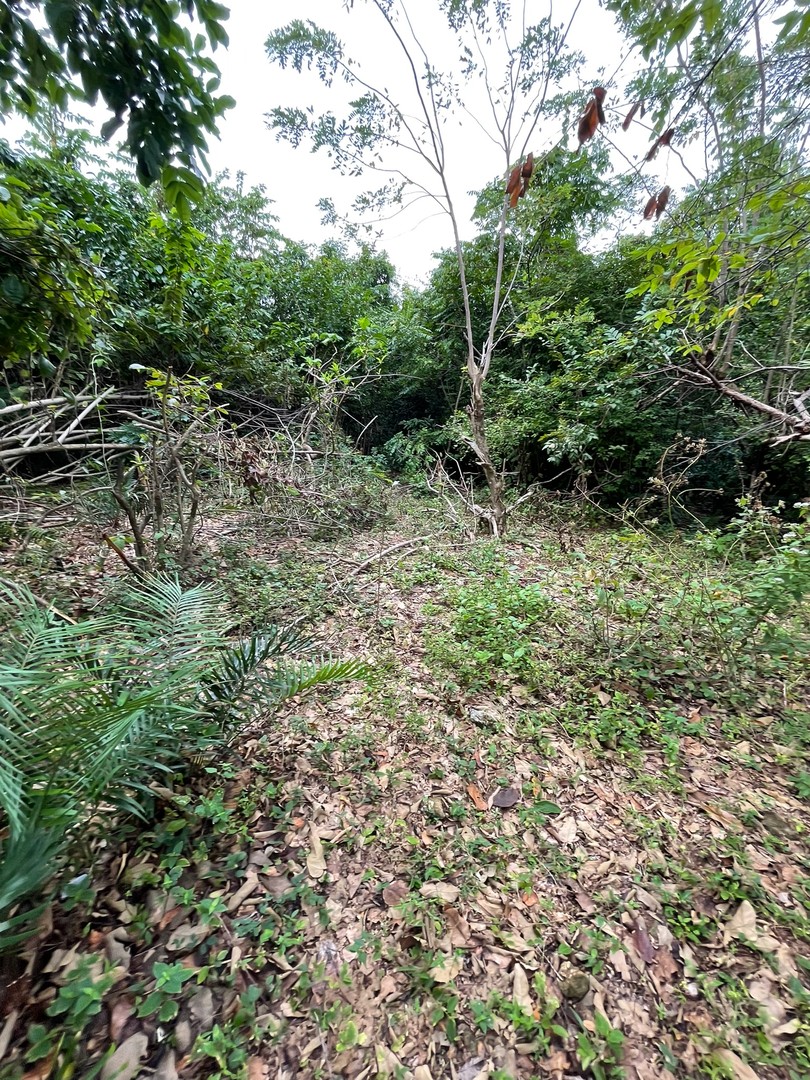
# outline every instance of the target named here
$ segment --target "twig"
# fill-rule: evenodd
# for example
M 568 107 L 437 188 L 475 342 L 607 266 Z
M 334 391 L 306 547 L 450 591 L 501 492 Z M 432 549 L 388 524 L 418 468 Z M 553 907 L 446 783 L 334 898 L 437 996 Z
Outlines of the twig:
M 376 560 L 381 559 L 395 551 L 408 547 L 433 538 L 436 534 L 431 534 L 419 537 L 400 542 L 380 552 L 376 553 L 359 565 L 347 575 L 349 578 L 353 578 L 369 566 Z
M 142 569 L 135 563 L 117 546 L 109 535 L 104 534 L 103 539 L 110 548 L 127 567 L 137 576 L 142 576 Z
M 48 601 L 33 592 L 29 588 L 29 592 L 33 599 L 44 607 L 47 611 L 52 612 L 71 625 L 78 625 L 77 621 L 60 610 L 52 601 Z M 0 1054 L 0 1059 L 2 1058 L 2 1054 Z

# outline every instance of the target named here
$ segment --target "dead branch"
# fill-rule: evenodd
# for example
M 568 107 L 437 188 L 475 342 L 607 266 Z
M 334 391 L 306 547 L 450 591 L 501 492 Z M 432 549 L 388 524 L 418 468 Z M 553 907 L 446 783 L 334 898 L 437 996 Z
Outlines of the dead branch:
M 409 539 L 398 543 L 380 552 L 376 553 L 349 572 L 348 578 L 353 578 L 362 572 L 376 561 L 380 560 L 396 551 L 414 546 L 419 543 L 432 539 L 439 534 L 430 534 L 428 535 Z

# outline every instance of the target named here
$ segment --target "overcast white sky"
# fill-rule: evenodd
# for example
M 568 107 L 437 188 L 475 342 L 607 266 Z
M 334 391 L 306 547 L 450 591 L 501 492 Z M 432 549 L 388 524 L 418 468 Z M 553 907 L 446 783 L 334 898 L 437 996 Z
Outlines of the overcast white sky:
M 409 93 L 408 76 L 378 14 L 360 0 L 349 13 L 340 0 L 300 0 L 295 5 L 269 4 L 262 0 L 234 0 L 229 24 L 230 46 L 227 55 L 216 54 L 223 74 L 223 90 L 236 98 L 237 106 L 223 122 L 221 143 L 212 148 L 211 160 L 216 168 L 242 169 L 250 182 L 264 184 L 273 200 L 285 234 L 309 242 L 320 242 L 329 235 L 322 225 L 316 201 L 324 195 L 333 198 L 339 209 L 347 210 L 356 192 L 381 183 L 377 176 L 364 183 L 344 179 L 332 169 L 325 153 L 312 154 L 307 147 L 293 150 L 266 128 L 265 114 L 277 104 L 337 110 L 347 91 L 338 82 L 327 92 L 313 75 L 302 75 L 270 65 L 264 48 L 268 33 L 296 18 L 309 19 L 336 31 L 375 86 L 382 80 L 392 92 Z M 504 168 L 500 155 L 478 126 L 488 120 L 482 99 L 471 110 L 474 115 L 454 116 L 448 123 L 452 186 L 468 236 L 475 230 L 468 222 L 474 201 L 467 193 L 479 189 Z M 449 220 L 424 201 L 383 226 L 382 244 L 406 280 L 418 281 L 430 273 L 431 253 L 453 242 Z M 590 59 L 584 82 L 597 81 L 602 67 L 612 74 L 622 58 L 622 43 L 611 16 L 593 0 L 582 0 L 572 28 L 570 42 Z M 435 0 L 410 0 L 409 12 L 434 64 L 455 63 L 457 51 L 443 28 Z M 548 15 L 550 5 L 544 0 L 527 0 L 527 20 L 531 24 Z M 553 21 L 568 24 L 576 5 L 570 0 L 557 0 L 553 8 Z M 559 131 L 540 131 L 530 147 L 536 152 L 556 143 Z M 646 134 L 639 145 L 647 146 Z
M 369 183 L 344 179 L 331 169 L 329 157 L 279 143 L 266 125 L 265 114 L 276 105 L 314 106 L 317 112 L 334 107 L 337 112 L 348 91 L 339 83 L 327 91 L 315 76 L 280 70 L 269 63 L 265 49 L 267 34 L 295 18 L 310 19 L 337 32 L 372 83 L 384 82 L 395 98 L 408 95 L 409 79 L 377 13 L 360 0 L 349 13 L 341 0 L 299 0 L 294 5 L 256 0 L 231 0 L 230 47 L 214 55 L 222 71 L 222 90 L 238 102 L 222 121 L 220 141 L 212 141 L 210 159 L 214 170 L 243 171 L 249 184 L 263 184 L 279 218 L 282 232 L 294 239 L 317 245 L 335 233 L 322 225 L 316 201 L 325 195 L 333 198 L 339 210 L 347 211 L 354 196 L 363 189 L 380 185 L 379 177 Z M 576 10 L 569 41 L 587 57 L 581 80 L 587 87 L 610 78 L 620 69 L 605 106 L 622 115 L 626 104 L 620 90 L 638 60 L 634 57 L 625 63 L 625 48 L 610 16 L 595 0 L 556 0 L 553 5 L 553 22 L 567 25 Z M 473 200 L 469 195 L 504 169 L 503 159 L 480 127 L 487 119 L 483 98 L 472 88 L 467 112 L 449 118 L 446 131 L 452 164 L 449 175 L 466 236 L 474 232 L 469 220 Z M 406 281 L 423 282 L 432 267 L 431 254 L 452 242 L 449 220 L 424 200 L 417 207 L 382 226 L 382 244 Z M 444 29 L 434 0 L 410 0 L 409 12 L 435 67 L 454 65 L 458 51 Z M 684 175 L 671 155 L 662 153 L 652 167 L 646 167 L 651 190 L 665 183 L 683 183 Z M 619 130 L 617 138 L 630 158 L 637 161 L 650 143 L 649 132 L 635 125 L 626 136 Z M 558 142 L 561 131 L 540 129 L 528 147 L 538 153 Z M 534 24 L 550 13 L 548 0 L 526 0 L 526 22 Z M 22 129 L 19 121 L 10 121 L 5 134 L 14 140 Z M 99 108 L 91 112 L 93 122 L 100 124 L 107 116 Z M 569 146 L 576 148 L 574 131 L 569 132 Z

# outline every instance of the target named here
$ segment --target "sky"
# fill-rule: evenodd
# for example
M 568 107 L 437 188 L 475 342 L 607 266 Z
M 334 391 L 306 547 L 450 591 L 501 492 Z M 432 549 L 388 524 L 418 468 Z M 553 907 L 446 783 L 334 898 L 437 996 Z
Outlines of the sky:
M 262 0 L 231 0 L 231 16 L 227 23 L 230 45 L 214 54 L 222 74 L 221 91 L 235 98 L 236 106 L 221 120 L 219 140 L 211 140 L 209 158 L 214 172 L 244 173 L 248 185 L 263 185 L 284 234 L 298 241 L 317 245 L 337 235 L 334 227 L 324 227 L 317 204 L 321 197 L 332 197 L 339 211 L 347 212 L 356 194 L 380 183 L 378 176 L 369 182 L 339 176 L 326 155 L 280 143 L 267 125 L 266 115 L 274 106 L 313 106 L 316 112 L 340 108 L 351 96 L 341 82 L 325 88 L 315 74 L 282 70 L 270 63 L 264 46 L 269 33 L 293 19 L 309 19 L 336 31 L 370 83 L 387 87 L 392 97 L 416 111 L 411 78 L 381 19 L 368 3 L 357 0 L 350 12 L 341 0 L 298 0 L 294 6 Z M 637 59 L 629 56 L 611 15 L 594 0 L 552 0 L 553 23 L 571 26 L 569 44 L 585 55 L 585 65 L 566 89 L 582 84 L 584 107 L 590 86 L 602 81 L 611 88 L 606 103 L 607 115 L 623 116 L 627 105 L 620 90 Z M 474 200 L 472 195 L 506 167 L 502 152 L 491 140 L 491 117 L 480 81 L 465 91 L 465 111 L 449 116 L 444 130 L 448 142 L 449 178 L 463 238 L 475 234 L 470 218 Z M 432 254 L 452 243 L 450 219 L 425 198 L 409 211 L 379 224 L 380 244 L 397 267 L 402 281 L 423 284 L 433 265 Z M 448 33 L 434 0 L 409 0 L 408 10 L 418 37 L 439 69 L 454 65 L 459 51 Z M 685 179 L 671 155 L 664 154 L 648 169 L 650 190 Z M 627 135 L 616 134 L 630 160 L 639 160 L 650 143 L 649 131 L 636 124 Z M 528 145 L 536 154 L 558 143 L 562 131 L 539 128 Z M 530 25 L 549 15 L 549 0 L 526 0 L 526 19 Z M 97 128 L 107 116 L 103 109 L 80 109 Z M 21 121 L 10 120 L 5 133 L 12 141 L 23 131 Z M 637 230 L 642 226 L 627 220 L 615 226 Z M 567 134 L 569 147 L 576 149 L 574 129 Z M 495 45 L 489 52 L 499 60 Z
M 222 89 L 238 103 L 222 124 L 221 141 L 212 147 L 211 160 L 216 169 L 244 170 L 248 182 L 263 184 L 274 201 L 282 231 L 305 242 L 320 243 L 334 232 L 323 227 L 317 201 L 324 196 L 332 198 L 340 211 L 347 212 L 355 195 L 371 185 L 339 176 L 324 153 L 313 154 L 304 145 L 296 150 L 277 140 L 266 124 L 266 113 L 276 105 L 338 109 L 335 101 L 346 100 L 346 91 L 339 83 L 326 90 L 314 74 L 300 74 L 271 65 L 264 49 L 268 33 L 295 18 L 313 21 L 336 31 L 373 85 L 385 84 L 395 96 L 410 97 L 409 78 L 379 16 L 360 1 L 348 14 L 340 0 L 298 0 L 294 7 L 257 0 L 234 0 L 228 27 L 230 46 L 227 54 L 216 53 L 222 73 Z M 505 168 L 502 156 L 479 126 L 488 119 L 483 99 L 469 106 L 471 114 L 454 116 L 448 123 L 450 179 L 464 236 L 475 234 L 470 219 L 474 201 L 472 194 Z M 431 254 L 453 243 L 449 218 L 424 199 L 410 211 L 380 225 L 383 234 L 380 242 L 406 281 L 417 284 L 426 278 L 432 266 Z M 595 0 L 583 0 L 572 27 L 571 43 L 589 58 L 587 81 L 601 77 L 600 68 L 616 69 L 624 46 L 610 16 Z M 445 34 L 433 0 L 410 0 L 409 13 L 436 67 L 456 59 L 455 43 Z M 569 22 L 576 4 L 558 1 L 553 8 L 554 22 Z M 530 148 L 536 152 L 557 142 L 560 132 L 539 132 Z M 548 14 L 549 4 L 528 1 L 528 20 L 533 23 Z M 379 186 L 379 178 L 372 177 L 371 186 Z

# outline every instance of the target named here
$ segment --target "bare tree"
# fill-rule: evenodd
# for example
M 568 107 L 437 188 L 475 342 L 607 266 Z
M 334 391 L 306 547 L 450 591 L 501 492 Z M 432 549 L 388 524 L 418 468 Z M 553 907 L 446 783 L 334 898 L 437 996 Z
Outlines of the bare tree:
M 512 6 L 493 0 L 456 0 L 441 6 L 449 34 L 461 59 L 457 72 L 436 68 L 403 0 L 365 0 L 385 31 L 385 58 L 398 61 L 410 90 L 405 101 L 368 79 L 334 32 L 297 20 L 270 35 L 266 46 L 272 62 L 299 71 L 314 67 L 324 84 L 345 83 L 356 96 L 343 119 L 330 112 L 316 117 L 300 108 L 274 108 L 269 115 L 269 126 L 295 146 L 310 140 L 313 149 L 327 149 L 336 168 L 348 174 L 378 173 L 385 179 L 381 188 L 358 199 L 356 209 L 381 208 L 391 203 L 404 210 L 424 199 L 449 218 L 458 265 L 466 341 L 465 371 L 469 390 L 469 444 L 489 486 L 490 506 L 475 508 L 497 537 L 504 533 L 510 508 L 503 475 L 492 455 L 488 440 L 484 387 L 503 331 L 503 316 L 517 275 L 505 273 L 505 250 L 510 214 L 530 181 L 533 159 L 526 154 L 542 119 L 571 104 L 571 95 L 559 94 L 559 87 L 582 60 L 566 44 L 579 2 L 565 25 L 554 25 L 550 14 L 533 25 L 527 21 L 527 3 Z M 458 165 L 448 141 L 448 124 L 463 114 L 471 117 L 485 132 L 502 165 L 505 191 L 497 230 L 497 264 L 489 322 L 483 335 L 476 341 L 468 270 L 451 174 Z

